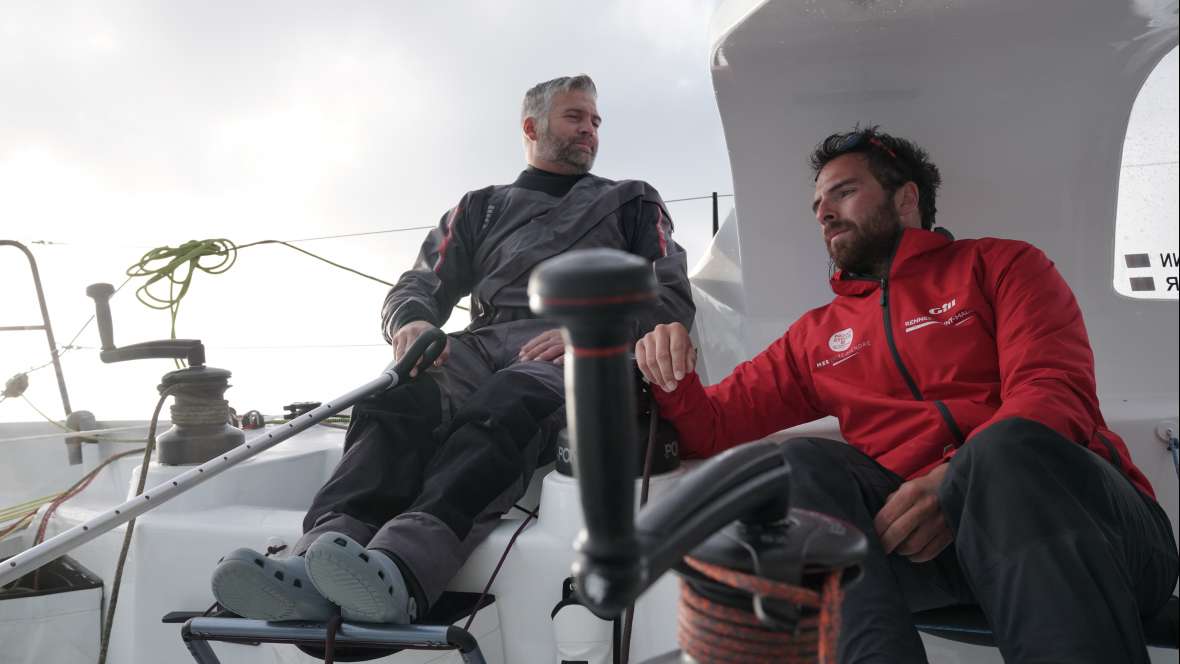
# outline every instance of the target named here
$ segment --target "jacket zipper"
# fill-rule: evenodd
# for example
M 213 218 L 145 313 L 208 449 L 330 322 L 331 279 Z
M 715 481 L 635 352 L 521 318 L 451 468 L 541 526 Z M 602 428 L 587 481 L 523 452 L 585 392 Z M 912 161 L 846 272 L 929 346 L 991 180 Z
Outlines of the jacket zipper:
M 895 343 L 891 323 L 888 293 L 888 278 L 883 276 L 880 280 L 881 290 L 881 304 L 883 315 L 885 334 L 888 347 L 899 371 L 915 399 L 920 401 L 924 398 L 912 376 L 904 364 Z
M 899 371 L 915 399 L 921 401 L 925 400 L 916 382 L 904 364 L 897 348 L 893 334 L 889 304 L 888 289 L 888 277 L 882 277 L 880 281 L 881 289 L 881 303 L 886 341 L 892 356 Z M 932 402 L 943 419 L 948 429 L 956 439 L 957 447 L 962 445 L 965 441 L 965 437 L 946 405 L 940 399 Z

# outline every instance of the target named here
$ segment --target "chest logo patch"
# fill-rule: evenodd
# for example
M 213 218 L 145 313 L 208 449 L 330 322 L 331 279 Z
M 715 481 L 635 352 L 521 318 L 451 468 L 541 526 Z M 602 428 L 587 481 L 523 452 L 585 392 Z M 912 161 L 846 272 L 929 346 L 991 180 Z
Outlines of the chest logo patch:
M 851 347 L 854 335 L 852 328 L 847 328 L 833 334 L 829 339 L 828 344 L 829 348 L 834 352 L 842 352 L 847 350 Z
M 959 327 L 972 323 L 977 315 L 973 308 L 959 308 L 957 298 L 952 298 L 945 302 L 929 308 L 926 313 L 921 313 L 905 321 L 904 330 L 907 334 L 932 326 L 939 326 L 944 328 Z
M 939 315 L 950 312 L 955 307 L 957 303 L 956 299 L 952 298 L 950 301 L 938 306 L 934 307 L 929 310 L 929 315 Z

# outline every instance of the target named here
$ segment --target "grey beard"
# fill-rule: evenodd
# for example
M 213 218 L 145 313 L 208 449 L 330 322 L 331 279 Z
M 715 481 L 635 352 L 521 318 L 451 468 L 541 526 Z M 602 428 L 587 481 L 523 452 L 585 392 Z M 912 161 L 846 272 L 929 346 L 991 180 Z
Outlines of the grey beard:
M 596 156 L 594 153 L 585 153 L 577 148 L 574 141 L 564 142 L 547 132 L 543 132 L 538 143 L 538 153 L 541 158 L 550 161 L 564 164 L 575 168 L 579 174 L 588 173 L 592 167 Z

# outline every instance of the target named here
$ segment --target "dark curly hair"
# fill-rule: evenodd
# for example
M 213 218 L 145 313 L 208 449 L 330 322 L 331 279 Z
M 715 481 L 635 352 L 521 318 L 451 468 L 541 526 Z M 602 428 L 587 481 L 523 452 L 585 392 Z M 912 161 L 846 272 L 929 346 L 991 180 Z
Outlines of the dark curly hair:
M 869 171 L 890 196 L 906 182 L 912 181 L 916 184 L 919 195 L 919 209 L 922 227 L 928 230 L 934 227 L 936 211 L 936 192 L 941 183 L 941 176 L 937 167 L 929 161 L 927 152 L 912 142 L 878 131 L 878 125 L 873 125 L 862 129 L 858 126 L 852 132 L 831 134 L 815 148 L 810 157 L 810 165 L 816 178 L 824 166 L 836 158 L 848 154 L 856 153 L 864 155 L 867 160 Z

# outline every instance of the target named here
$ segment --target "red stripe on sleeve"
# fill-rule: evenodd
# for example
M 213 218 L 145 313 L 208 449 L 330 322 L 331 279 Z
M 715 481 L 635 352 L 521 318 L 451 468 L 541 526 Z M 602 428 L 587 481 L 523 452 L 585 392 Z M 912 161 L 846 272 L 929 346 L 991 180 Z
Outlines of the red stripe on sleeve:
M 659 241 L 661 256 L 666 258 L 667 254 L 667 240 L 664 228 L 664 220 L 661 207 L 657 205 L 658 214 L 657 225 L 657 230 Z
M 447 231 L 441 244 L 439 250 L 439 257 L 434 268 L 434 272 L 438 274 L 445 260 L 447 250 L 452 240 L 454 231 L 454 226 L 457 216 L 460 211 L 460 207 L 456 206 L 452 211 L 447 223 Z

